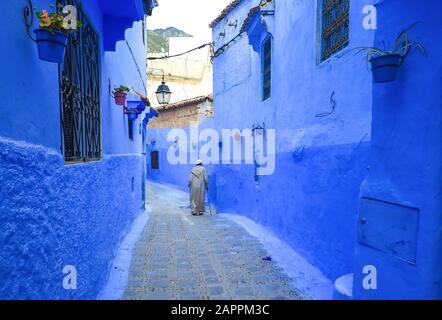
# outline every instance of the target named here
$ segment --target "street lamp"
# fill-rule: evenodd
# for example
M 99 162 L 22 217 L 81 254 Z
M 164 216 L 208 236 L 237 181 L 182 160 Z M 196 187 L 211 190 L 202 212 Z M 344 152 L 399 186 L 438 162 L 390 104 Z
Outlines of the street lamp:
M 169 104 L 171 99 L 171 95 L 172 93 L 169 88 L 166 84 L 164 78 L 164 74 L 163 77 L 162 82 L 159 86 L 156 92 L 157 99 L 159 104 L 162 105 Z

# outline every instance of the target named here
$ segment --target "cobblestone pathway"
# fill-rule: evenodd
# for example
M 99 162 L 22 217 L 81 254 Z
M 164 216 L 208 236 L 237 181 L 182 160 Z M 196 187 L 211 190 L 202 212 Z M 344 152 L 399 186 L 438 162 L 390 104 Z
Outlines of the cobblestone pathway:
M 267 254 L 259 241 L 233 222 L 217 216 L 192 216 L 187 208 L 188 203 L 187 194 L 161 185 L 149 183 L 148 188 L 149 203 L 152 210 L 149 220 L 134 250 L 129 277 L 128 285 L 123 299 L 181 299 L 185 300 L 210 299 L 301 299 L 301 294 L 296 291 L 290 278 L 272 262 L 261 260 Z

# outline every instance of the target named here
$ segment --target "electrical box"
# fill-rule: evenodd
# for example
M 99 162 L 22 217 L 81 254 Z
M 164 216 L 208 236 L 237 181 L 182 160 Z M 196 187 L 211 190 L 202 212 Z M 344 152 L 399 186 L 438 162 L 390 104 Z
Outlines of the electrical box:
M 363 198 L 359 217 L 358 236 L 358 242 L 372 248 L 386 253 L 408 262 L 412 264 L 416 264 L 416 254 L 419 211 L 418 209 L 401 205 L 373 199 Z

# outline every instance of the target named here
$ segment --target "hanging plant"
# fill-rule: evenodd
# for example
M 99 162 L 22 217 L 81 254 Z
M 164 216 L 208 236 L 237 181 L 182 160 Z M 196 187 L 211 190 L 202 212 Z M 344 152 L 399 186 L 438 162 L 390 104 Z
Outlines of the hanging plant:
M 55 6 L 51 4 L 50 8 L 55 12 L 50 13 L 46 10 L 39 11 L 34 9 L 36 15 L 39 20 L 39 28 L 34 30 L 38 49 L 39 58 L 44 61 L 58 63 L 63 63 L 65 51 L 67 45 L 68 35 L 71 32 L 82 26 L 82 22 L 78 20 L 74 20 L 75 26 L 73 26 L 65 21 L 66 16 L 70 15 L 72 12 L 62 13 L 58 13 L 54 11 Z M 57 7 L 60 12 L 63 10 L 63 6 L 59 3 Z
M 396 78 L 398 68 L 401 66 L 413 47 L 417 47 L 424 56 L 427 57 L 427 53 L 424 47 L 421 43 L 414 41 L 410 41 L 408 33 L 417 23 L 414 23 L 400 33 L 395 40 L 393 47 L 390 49 L 386 49 L 385 43 L 383 41 L 383 49 L 372 47 L 358 47 L 353 49 L 358 51 L 357 53 L 366 51 L 367 63 L 371 63 L 371 70 L 373 74 L 373 79 L 375 83 L 382 83 L 394 81 Z
M 114 89 L 113 92 L 112 92 L 115 99 L 115 104 L 121 106 L 125 106 L 126 102 L 127 94 L 130 90 L 127 86 L 124 86 L 120 85 L 120 86 Z

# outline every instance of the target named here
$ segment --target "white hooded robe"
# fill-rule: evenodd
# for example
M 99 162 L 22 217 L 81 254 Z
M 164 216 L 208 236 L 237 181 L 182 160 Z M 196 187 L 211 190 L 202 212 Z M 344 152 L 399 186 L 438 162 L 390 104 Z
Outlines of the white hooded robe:
M 201 214 L 205 212 L 205 194 L 208 189 L 208 178 L 206 170 L 203 166 L 198 165 L 193 168 L 189 178 L 190 198 L 190 205 L 192 214 Z

